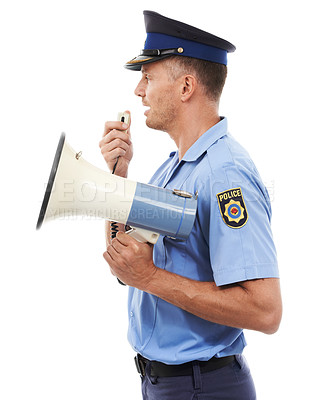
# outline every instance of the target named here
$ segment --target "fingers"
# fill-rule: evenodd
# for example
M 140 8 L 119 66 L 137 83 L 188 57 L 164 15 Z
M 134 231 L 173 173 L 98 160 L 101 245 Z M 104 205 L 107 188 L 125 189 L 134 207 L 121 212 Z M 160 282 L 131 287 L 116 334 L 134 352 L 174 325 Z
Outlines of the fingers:
M 121 157 L 125 156 L 128 150 L 131 145 L 131 142 L 127 134 L 114 130 L 109 133 L 99 142 L 99 146 L 102 154 L 106 162 L 109 163 L 116 159 L 117 157 Z
M 129 111 L 124 112 L 129 114 L 129 122 L 128 124 L 124 122 L 118 121 L 106 121 L 104 129 L 103 138 L 110 134 L 113 131 L 117 131 L 121 133 L 122 132 L 123 134 L 122 139 L 123 137 L 125 141 L 127 141 L 124 134 L 127 133 L 128 136 L 130 136 L 130 128 L 129 130 L 131 123 L 131 115 Z M 111 135 L 110 137 L 109 135 L 108 140 L 112 140 Z M 130 145 L 130 140 L 128 140 L 128 141 Z
M 120 151 L 117 155 L 116 152 L 113 154 L 113 158 L 118 156 L 122 156 L 125 155 L 129 147 L 128 143 L 119 138 L 113 139 L 114 140 L 108 142 L 106 138 L 101 141 L 100 140 L 99 146 L 101 150 L 102 155 L 105 157 L 106 153 L 109 153 L 116 150 L 120 150 Z
M 123 244 L 120 240 L 121 232 L 118 232 L 117 237 L 112 240 L 111 244 L 107 247 L 107 251 L 103 254 L 107 254 L 106 253 L 110 256 L 111 260 L 116 261 L 119 255 L 124 252 L 127 248 L 127 246 Z
M 122 266 L 126 266 L 125 260 L 125 256 L 121 255 L 126 248 L 126 247 L 115 238 L 107 248 L 107 249 L 103 254 L 103 256 L 106 261 L 110 267 L 111 273 L 115 276 L 117 276 L 117 272 L 120 268 Z
M 131 140 L 128 135 L 123 132 L 122 132 L 118 130 L 114 129 L 110 131 L 110 132 L 103 136 L 104 137 L 100 140 L 99 145 L 100 148 L 105 145 L 109 143 L 113 143 L 116 146 L 120 146 L 124 145 L 125 149 L 131 144 Z
M 139 248 L 138 243 L 136 240 L 130 237 L 126 234 L 122 232 L 118 232 L 117 236 L 113 239 L 111 243 L 107 248 L 106 252 L 109 256 L 108 260 L 112 263 L 112 262 L 122 262 L 122 259 L 125 263 L 131 255 L 127 248 L 132 252 L 137 252 Z
M 138 244 L 138 241 L 127 234 L 128 233 L 122 232 L 118 232 L 116 238 L 119 242 L 120 243 L 125 246 L 133 245 L 133 246 Z
M 111 274 L 114 276 L 116 276 L 115 272 L 111 265 L 115 262 L 114 261 L 109 253 L 107 251 L 103 253 L 103 256 L 105 260 L 108 264 L 110 267 Z
M 129 125 L 120 121 L 107 121 L 105 124 L 104 130 L 103 137 L 107 135 L 110 131 L 115 130 L 122 131 L 126 131 L 129 127 Z
M 125 250 L 127 246 L 120 241 L 120 234 L 123 232 L 118 232 L 117 237 L 112 240 L 111 245 L 116 252 L 117 253 L 119 254 Z
M 105 124 L 103 136 L 104 138 L 110 131 L 114 130 L 118 130 L 128 134 L 129 136 L 130 134 L 130 128 L 129 130 L 131 123 L 131 115 L 130 111 L 126 110 L 128 111 L 123 112 L 129 114 L 129 122 L 128 124 L 120 121 L 107 121 Z

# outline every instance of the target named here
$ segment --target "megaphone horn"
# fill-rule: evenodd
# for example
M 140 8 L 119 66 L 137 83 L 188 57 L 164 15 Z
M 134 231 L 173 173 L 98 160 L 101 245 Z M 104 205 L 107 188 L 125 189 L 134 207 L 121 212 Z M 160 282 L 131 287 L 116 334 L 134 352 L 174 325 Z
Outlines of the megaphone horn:
M 94 216 L 131 226 L 132 230 L 130 234 L 139 240 L 155 243 L 160 235 L 168 236 L 177 239 L 185 240 L 189 235 L 194 223 L 197 205 L 197 196 L 180 190 L 171 190 L 137 182 L 108 173 L 94 166 L 83 159 L 80 152 L 75 152 L 65 140 L 65 134 L 62 132 L 57 148 L 44 197 L 38 219 L 36 228 L 40 229 L 43 223 L 53 219 L 71 216 Z

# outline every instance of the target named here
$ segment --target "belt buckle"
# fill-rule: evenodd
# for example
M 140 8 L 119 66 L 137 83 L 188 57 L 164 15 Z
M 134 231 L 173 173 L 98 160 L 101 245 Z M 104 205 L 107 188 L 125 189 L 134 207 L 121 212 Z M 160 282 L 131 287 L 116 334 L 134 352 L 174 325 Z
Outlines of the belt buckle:
M 138 354 L 134 359 L 135 361 L 136 368 L 139 374 L 143 377 L 145 376 L 145 364 L 143 360 Z

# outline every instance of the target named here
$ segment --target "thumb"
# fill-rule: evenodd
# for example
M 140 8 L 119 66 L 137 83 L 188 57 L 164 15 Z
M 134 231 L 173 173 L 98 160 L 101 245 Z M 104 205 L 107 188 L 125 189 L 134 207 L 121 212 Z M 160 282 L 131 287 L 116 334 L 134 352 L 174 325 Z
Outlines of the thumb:
M 127 110 L 123 112 L 129 114 L 129 119 L 128 123 L 129 127 L 128 128 L 125 132 L 130 136 L 131 136 L 130 130 L 131 120 L 131 112 L 128 110 Z

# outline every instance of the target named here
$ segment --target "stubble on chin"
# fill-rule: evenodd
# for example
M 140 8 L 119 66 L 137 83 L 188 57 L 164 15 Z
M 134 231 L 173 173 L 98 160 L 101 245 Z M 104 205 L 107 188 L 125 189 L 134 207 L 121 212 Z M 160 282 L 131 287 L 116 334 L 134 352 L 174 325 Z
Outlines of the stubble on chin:
M 163 105 L 161 110 L 159 113 L 155 113 L 151 112 L 151 108 L 149 114 L 147 115 L 146 124 L 149 128 L 161 131 L 168 132 L 170 131 L 172 127 L 175 122 L 175 118 L 177 113 L 175 106 L 171 103 L 166 104 L 168 105 Z

